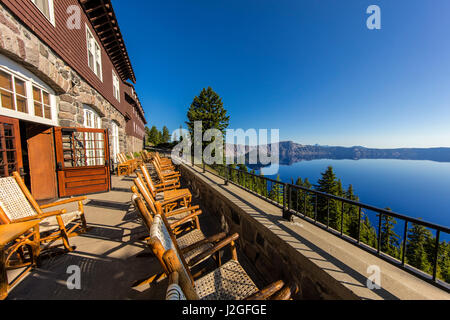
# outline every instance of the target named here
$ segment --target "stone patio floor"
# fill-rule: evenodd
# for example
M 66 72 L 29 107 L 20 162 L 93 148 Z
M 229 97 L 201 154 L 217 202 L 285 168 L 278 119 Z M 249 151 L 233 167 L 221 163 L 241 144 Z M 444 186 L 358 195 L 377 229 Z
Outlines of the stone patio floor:
M 8 300 L 140 300 L 146 299 L 157 300 L 164 299 L 167 286 L 167 279 L 155 284 L 132 288 L 135 282 L 162 271 L 161 267 L 144 240 L 148 235 L 131 203 L 131 188 L 135 176 L 123 177 L 112 176 L 112 190 L 108 193 L 89 195 L 85 205 L 85 215 L 90 228 L 87 233 L 70 239 L 72 246 L 77 246 L 75 251 L 43 259 L 41 265 L 30 273 L 9 292 Z M 68 290 L 67 281 L 71 274 L 67 272 L 70 266 L 78 266 L 81 271 L 81 290 Z M 218 231 L 216 223 L 204 212 L 200 218 L 202 229 L 206 235 L 211 235 Z M 15 272 L 11 271 L 8 275 L 11 279 Z M 75 206 L 65 207 L 74 210 Z

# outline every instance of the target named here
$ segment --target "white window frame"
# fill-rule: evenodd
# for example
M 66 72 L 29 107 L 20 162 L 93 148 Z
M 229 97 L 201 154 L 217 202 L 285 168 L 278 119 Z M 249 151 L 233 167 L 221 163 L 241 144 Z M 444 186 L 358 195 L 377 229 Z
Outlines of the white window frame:
M 47 17 L 43 11 L 38 6 L 36 2 L 36 0 L 31 0 L 32 2 L 46 18 L 55 28 L 56 26 L 55 22 L 54 5 L 54 0 L 45 0 L 48 1 L 49 11 L 49 17 Z
M 98 135 L 96 138 L 98 141 L 102 133 L 85 133 L 86 143 L 87 143 L 86 147 L 89 154 L 87 161 L 87 166 L 100 166 L 104 164 L 103 161 L 99 161 L 99 158 L 105 157 L 104 151 L 101 151 L 101 155 L 97 152 L 94 159 L 93 154 L 94 151 L 90 150 L 94 147 L 94 142 L 92 142 L 97 134 Z M 84 126 L 86 128 L 97 129 L 101 129 L 102 127 L 101 117 L 98 112 L 88 105 L 84 104 L 83 103 Z M 89 119 L 91 120 L 89 125 Z M 96 147 L 99 148 L 98 144 Z M 105 143 L 105 141 L 102 142 Z
M 25 82 L 27 103 L 27 113 L 2 107 L 0 102 L 0 114 L 5 116 L 19 119 L 32 122 L 45 124 L 51 126 L 58 126 L 58 119 L 56 97 L 53 90 L 31 72 L 15 62 L 4 56 L 0 55 L 0 70 L 17 78 Z M 42 90 L 49 94 L 50 104 L 51 119 L 46 119 L 44 111 L 42 117 L 35 115 L 33 91 L 33 86 Z M 15 80 L 13 80 L 13 85 L 14 101 L 16 104 L 15 85 Z M 41 100 L 43 99 L 42 92 L 41 93 Z
M 85 23 L 86 29 L 86 38 L 88 66 L 94 74 L 96 74 L 99 79 L 103 82 L 103 76 L 102 53 L 102 48 L 99 44 L 95 38 L 88 25 L 86 24 Z M 89 66 L 89 54 L 92 54 L 93 58 L 93 66 Z M 100 70 L 97 70 L 97 65 L 98 65 Z
M 114 71 L 115 70 L 112 70 L 113 94 L 116 99 L 120 102 L 120 83 L 119 78 Z
M 120 152 L 119 133 L 119 126 L 115 121 L 111 121 L 111 147 L 112 145 L 111 152 L 111 156 L 113 163 L 118 163 L 118 161 L 117 157 Z

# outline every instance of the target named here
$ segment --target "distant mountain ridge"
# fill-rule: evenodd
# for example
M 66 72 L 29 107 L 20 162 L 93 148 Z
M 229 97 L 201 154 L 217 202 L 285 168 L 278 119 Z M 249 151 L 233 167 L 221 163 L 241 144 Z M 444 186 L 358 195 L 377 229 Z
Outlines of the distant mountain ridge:
M 346 147 L 332 146 L 304 145 L 289 141 L 279 143 L 280 164 L 289 165 L 303 160 L 326 159 L 337 159 L 335 160 L 346 159 L 356 160 L 363 159 L 388 159 L 411 160 L 427 160 L 439 162 L 450 162 L 450 148 L 408 148 L 386 149 L 367 148 L 362 146 Z M 246 154 L 256 149 L 256 146 L 246 146 L 245 151 Z M 275 144 L 271 144 L 266 146 L 270 155 Z M 227 145 L 227 148 L 238 150 L 238 145 Z

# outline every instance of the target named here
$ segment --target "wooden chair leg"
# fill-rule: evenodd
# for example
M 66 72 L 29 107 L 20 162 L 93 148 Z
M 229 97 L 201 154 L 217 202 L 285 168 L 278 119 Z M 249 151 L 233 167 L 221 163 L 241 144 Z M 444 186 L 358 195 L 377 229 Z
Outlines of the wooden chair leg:
M 69 237 L 61 216 L 58 216 L 56 217 L 60 228 L 60 233 L 63 244 L 65 248 L 68 252 L 71 252 L 75 249 L 71 247 L 69 241 Z
M 8 281 L 6 269 L 6 260 L 4 246 L 0 246 L 0 300 L 2 300 L 6 299 L 8 292 Z

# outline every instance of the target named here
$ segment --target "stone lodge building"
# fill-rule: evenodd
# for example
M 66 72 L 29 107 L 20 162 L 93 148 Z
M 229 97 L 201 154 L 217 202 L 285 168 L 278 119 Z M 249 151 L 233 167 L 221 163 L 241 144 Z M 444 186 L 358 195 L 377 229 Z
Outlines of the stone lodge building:
M 14 171 L 20 171 L 36 199 L 40 200 L 80 194 L 107 191 L 110 187 L 110 174 L 117 160 L 116 155 L 121 152 L 133 152 L 142 150 L 146 123 L 144 112 L 134 88 L 135 76 L 113 8 L 110 0 L 1 0 L 0 5 L 0 177 L 9 175 Z

